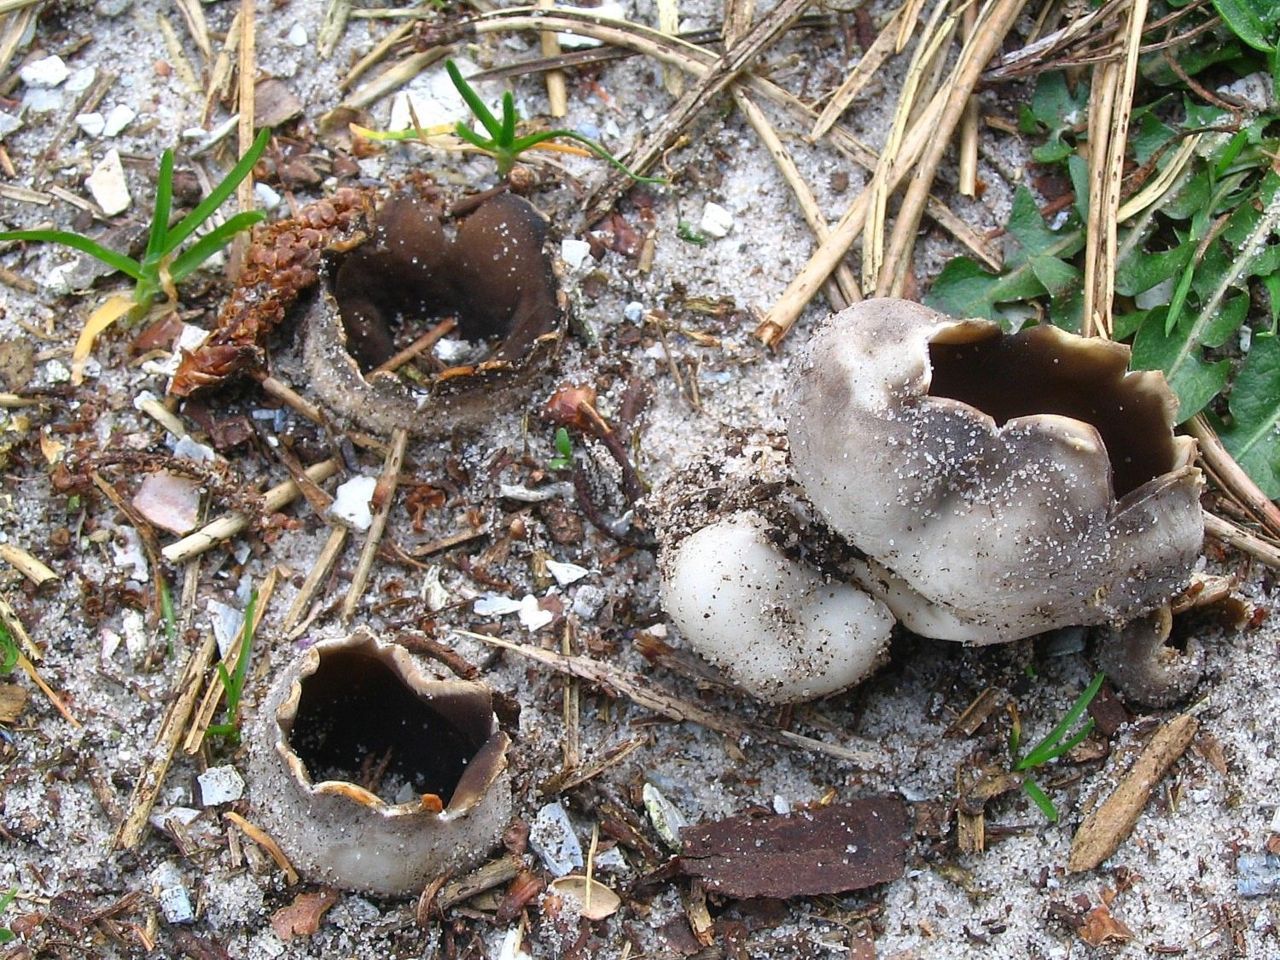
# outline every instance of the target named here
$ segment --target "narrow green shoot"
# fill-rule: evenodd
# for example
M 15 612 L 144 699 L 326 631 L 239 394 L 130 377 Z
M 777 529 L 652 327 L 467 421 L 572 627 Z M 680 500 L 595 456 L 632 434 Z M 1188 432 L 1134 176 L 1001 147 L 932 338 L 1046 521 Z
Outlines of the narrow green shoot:
M 18 887 L 13 887 L 0 898 L 0 913 L 2 913 L 12 902 L 16 897 L 18 892 Z M 0 926 L 0 945 L 6 944 L 15 939 L 15 934 L 6 926 Z
M 146 250 L 140 260 L 111 250 L 89 238 L 73 232 L 57 230 L 17 230 L 0 232 L 0 241 L 25 241 L 55 243 L 83 252 L 134 280 L 132 299 L 137 312 L 145 311 L 159 295 L 173 295 L 174 287 L 212 256 L 226 246 L 236 234 L 263 220 L 265 215 L 257 210 L 236 214 L 185 249 L 180 249 L 230 196 L 249 173 L 266 148 L 270 135 L 270 129 L 262 129 L 251 147 L 226 176 L 197 207 L 171 228 L 169 222 L 172 211 L 174 156 L 172 150 L 166 150 L 161 158 Z
M 177 635 L 177 622 L 171 594 L 167 580 L 162 577 L 160 581 L 160 601 L 162 618 L 167 644 L 167 652 L 172 653 L 172 647 Z
M 239 742 L 239 724 L 238 711 L 251 657 L 251 650 L 254 639 L 254 624 L 258 595 L 256 590 L 251 593 L 245 612 L 241 643 L 236 663 L 230 672 L 220 661 L 216 667 L 225 691 L 225 722 L 208 726 L 206 735 L 226 737 L 234 743 Z
M 1073 735 L 1070 731 L 1079 721 L 1100 690 L 1106 675 L 1099 671 L 1072 705 L 1059 723 L 1024 756 L 1018 757 L 1021 732 L 1020 725 L 1015 713 L 1009 741 L 1013 772 L 1025 773 L 1042 766 L 1064 755 L 1084 740 L 1094 728 L 1095 722 L 1089 717 Z M 1058 813 L 1043 789 L 1028 775 L 1023 782 L 1023 789 L 1050 822 L 1058 822 Z
M 447 59 L 446 69 L 453 84 L 487 135 L 482 135 L 460 120 L 453 130 L 458 137 L 480 150 L 493 156 L 497 164 L 499 175 L 505 177 L 523 152 L 555 140 L 569 140 L 581 145 L 637 182 L 665 184 L 665 179 L 641 176 L 630 169 L 595 141 L 573 131 L 562 129 L 538 132 L 521 136 L 516 135 L 519 120 L 511 92 L 504 93 L 502 104 L 502 116 L 499 120 L 462 76 L 454 62 Z
M 4 623 L 0 621 L 0 675 L 8 675 L 17 664 L 20 653 L 18 646 Z
M 572 442 L 566 428 L 560 426 L 555 433 L 554 444 L 557 452 L 557 456 L 547 461 L 547 469 L 556 470 L 567 469 L 572 463 Z

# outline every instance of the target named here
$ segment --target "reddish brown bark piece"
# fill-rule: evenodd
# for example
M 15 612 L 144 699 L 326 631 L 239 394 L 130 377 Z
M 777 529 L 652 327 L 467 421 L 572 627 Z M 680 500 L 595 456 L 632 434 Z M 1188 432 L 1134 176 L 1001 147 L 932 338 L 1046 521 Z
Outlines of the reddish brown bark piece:
M 777 898 L 836 893 L 888 882 L 903 875 L 911 821 L 905 804 L 899 796 L 880 796 L 784 815 L 743 815 L 686 827 L 680 832 L 684 847 L 678 863 L 682 873 L 701 878 L 709 890 L 740 898 Z

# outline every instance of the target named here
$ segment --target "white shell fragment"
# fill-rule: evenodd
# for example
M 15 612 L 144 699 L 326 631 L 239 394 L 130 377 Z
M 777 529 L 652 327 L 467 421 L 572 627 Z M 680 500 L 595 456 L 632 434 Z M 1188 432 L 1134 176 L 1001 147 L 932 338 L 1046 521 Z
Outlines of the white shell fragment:
M 642 799 L 647 813 L 659 837 L 672 852 L 679 853 L 683 845 L 679 832 L 688 825 L 687 819 L 679 808 L 673 803 L 653 784 L 646 782 L 642 788 Z
M 132 500 L 132 505 L 152 524 L 179 535 L 184 535 L 194 529 L 198 522 L 201 494 L 199 481 L 166 471 L 146 475 Z
M 530 825 L 529 844 L 551 874 L 558 877 L 563 876 L 583 867 L 584 861 L 583 851 L 567 812 L 559 801 L 547 804 L 540 808 Z
M 867 586 L 883 598 L 907 627 L 925 636 L 976 643 L 1004 642 L 1060 627 L 1130 620 L 1168 600 L 1188 582 L 1203 536 L 1194 440 L 1172 435 L 1176 403 L 1159 372 L 1127 373 L 1128 348 L 1039 326 L 1008 337 L 986 320 L 955 320 L 912 302 L 871 299 L 833 316 L 817 333 L 793 394 L 788 433 L 797 477 L 814 505 L 836 531 L 871 558 L 864 571 Z
M 851 585 L 828 580 L 818 571 L 783 554 L 769 542 L 766 522 L 758 513 L 743 511 L 722 519 L 688 536 L 663 558 L 663 605 L 690 646 L 737 684 L 760 699 L 776 703 L 798 702 L 829 694 L 861 681 L 877 666 L 885 650 L 894 621 L 884 604 Z
M 335 497 L 329 511 L 331 516 L 345 522 L 357 531 L 366 531 L 372 523 L 371 501 L 377 485 L 377 478 L 369 476 L 356 476 L 338 486 L 335 492 Z
M 30 62 L 18 72 L 23 83 L 30 87 L 52 88 L 60 85 L 69 77 L 70 71 L 61 57 L 54 55 Z
M 210 768 L 195 778 L 199 791 L 199 802 L 206 807 L 229 803 L 239 799 L 243 794 L 245 782 L 234 766 L 226 765 Z
M 166 862 L 159 865 L 153 872 L 151 876 L 154 895 L 166 922 L 173 924 L 182 924 L 194 922 L 195 914 L 191 899 L 181 872 L 173 862 Z
M 123 212 L 131 205 L 131 199 L 118 151 L 112 148 L 95 167 L 85 182 L 90 194 L 106 216 L 113 216 Z
M 699 226 L 701 232 L 712 238 L 721 239 L 727 236 L 732 231 L 734 224 L 734 218 L 731 212 L 721 205 L 714 202 L 707 202 L 704 207 Z

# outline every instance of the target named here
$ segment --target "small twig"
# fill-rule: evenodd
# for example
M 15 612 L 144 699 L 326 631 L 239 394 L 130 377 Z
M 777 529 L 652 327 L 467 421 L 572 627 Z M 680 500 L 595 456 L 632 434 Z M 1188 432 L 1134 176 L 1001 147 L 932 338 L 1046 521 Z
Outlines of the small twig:
M 1275 569 L 1280 569 L 1280 549 L 1245 529 L 1226 519 L 1205 511 L 1204 516 L 1205 533 Z
M 306 577 L 284 618 L 280 629 L 281 635 L 288 635 L 310 607 L 312 601 L 328 575 L 334 563 L 341 554 L 349 532 L 348 528 L 342 523 L 333 523 L 326 542 L 314 560 Z
M 393 431 L 391 445 L 373 495 L 375 510 L 354 575 L 342 607 L 341 618 L 347 623 L 353 616 L 366 587 L 393 502 L 408 439 L 408 432 L 403 428 L 397 428 Z
M 160 554 L 171 563 L 182 563 L 238 535 L 252 523 L 252 516 L 242 512 L 232 512 L 207 524 L 200 529 L 163 549 Z M 290 480 L 269 489 L 263 496 L 263 510 L 268 513 L 277 512 L 301 495 L 297 484 Z M 313 465 L 306 470 L 306 475 L 314 482 L 320 482 L 334 475 L 340 467 L 340 461 L 335 457 Z
M 256 57 L 256 28 L 254 0 L 242 0 L 240 11 L 240 31 L 238 65 L 238 153 L 243 157 L 254 142 L 255 99 L 257 72 Z M 238 275 L 248 249 L 249 237 L 247 232 L 242 232 L 232 240 L 229 256 L 232 277 Z M 254 210 L 254 176 L 251 169 L 237 187 L 237 202 L 240 212 Z
M 1216 432 L 1201 413 L 1184 424 L 1188 433 L 1197 440 L 1201 457 L 1220 481 L 1226 493 L 1234 499 L 1274 537 L 1280 538 L 1280 509 L 1265 494 L 1240 466 L 1222 444 Z
M 328 0 L 320 29 L 317 38 L 317 52 L 322 61 L 330 58 L 343 36 L 352 7 L 352 0 Z
M 166 712 L 148 762 L 145 766 L 131 795 L 128 805 L 129 812 L 120 825 L 113 839 L 113 847 L 117 849 L 131 849 L 141 841 L 151 811 L 158 796 L 170 763 L 187 724 L 199 693 L 201 680 L 217 648 L 213 634 L 209 631 L 197 650 L 193 651 L 175 688 L 175 692 L 169 708 Z
M 176 438 L 180 439 L 188 435 L 188 431 L 179 417 L 168 409 L 158 400 L 153 397 L 148 397 L 138 404 L 139 408 L 163 427 Z
M 31 638 L 21 620 L 12 606 L 4 597 L 0 596 L 0 620 L 11 636 L 16 638 L 20 647 L 31 660 L 39 662 L 43 659 L 43 651 Z
M 1129 835 L 1146 805 L 1152 790 L 1191 743 L 1198 729 L 1199 723 L 1192 715 L 1183 713 L 1165 724 L 1156 732 L 1131 769 L 1106 800 L 1086 817 L 1074 836 L 1068 863 L 1069 872 L 1079 872 L 1095 868 L 1112 855 Z
M 437 324 L 406 347 L 393 355 L 370 372 L 370 376 L 374 374 L 395 372 L 402 366 L 422 353 L 433 348 L 438 341 L 453 331 L 458 324 L 455 318 L 447 318 Z
M 25 550 L 13 544 L 0 544 L 0 559 L 6 562 L 38 587 L 58 579 L 58 575 L 40 560 Z
M 63 700 L 42 677 L 35 666 L 25 654 L 19 653 L 17 660 L 18 665 L 36 685 L 60 714 L 73 726 L 78 728 L 82 725 L 72 714 Z
M 367 54 L 354 64 L 338 86 L 339 92 L 345 92 L 362 76 L 385 57 L 395 46 L 412 34 L 414 26 L 410 21 L 399 26 L 385 37 Z
M 229 811 L 223 814 L 224 818 L 238 828 L 247 836 L 266 851 L 285 875 L 286 884 L 291 886 L 299 882 L 299 876 L 280 846 L 269 834 L 236 812 Z
M 886 22 L 874 41 L 867 49 L 857 64 L 833 94 L 813 125 L 809 135 L 810 141 L 816 141 L 828 131 L 872 78 L 881 66 L 894 52 L 903 8 L 898 8 Z
M 958 189 L 961 195 L 972 198 L 977 196 L 977 177 L 979 126 L 979 103 L 977 97 L 971 96 L 966 106 L 962 121 L 959 151 Z M 976 10 L 972 3 L 963 9 L 962 20 L 965 42 L 970 42 L 976 26 Z
M 341 106 L 357 109 L 361 109 L 370 105 L 411 80 L 446 55 L 446 48 L 435 48 L 425 51 L 412 54 L 388 69 L 349 95 Z
M 784 743 L 867 767 L 883 763 L 883 752 L 868 748 L 848 748 L 787 731 L 748 725 L 726 714 L 717 713 L 677 697 L 644 679 L 607 663 L 580 656 L 569 657 L 537 647 L 515 643 L 499 638 L 457 629 L 460 635 L 508 650 L 557 670 L 602 686 L 670 719 L 683 722 L 693 722 L 737 740 L 763 740 L 774 743 Z
M 565 73 L 560 70 L 548 70 L 543 77 L 547 91 L 550 115 L 555 118 L 561 118 L 567 115 L 567 91 Z M 561 54 L 561 46 L 554 31 L 543 31 L 540 35 L 540 49 L 543 57 L 553 57 Z M 538 0 L 538 7 L 545 9 L 552 9 L 555 0 Z
M 489 527 L 482 527 L 443 537 L 412 548 L 407 553 L 412 557 L 419 558 L 442 552 L 475 539 L 485 536 L 489 533 Z

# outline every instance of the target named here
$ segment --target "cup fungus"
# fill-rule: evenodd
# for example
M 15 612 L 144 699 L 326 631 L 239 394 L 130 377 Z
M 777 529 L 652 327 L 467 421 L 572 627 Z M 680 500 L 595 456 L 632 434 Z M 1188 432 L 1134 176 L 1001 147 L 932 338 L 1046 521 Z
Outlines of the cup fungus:
M 662 605 L 692 649 L 721 670 L 729 680 L 761 700 L 777 703 L 799 702 L 835 692 L 861 681 L 877 667 L 886 650 L 894 619 L 880 601 L 848 583 L 840 568 L 849 551 L 816 528 L 801 495 L 786 478 L 785 445 L 756 439 L 733 447 L 728 457 L 707 458 L 669 479 L 655 495 L 654 512 L 661 543 Z
M 529 202 L 507 192 L 483 200 L 455 226 L 431 198 L 390 199 L 377 211 L 375 225 L 364 241 L 330 253 L 330 283 L 309 311 L 304 354 L 313 385 L 327 405 L 367 429 L 384 434 L 398 426 L 419 433 L 482 422 L 502 406 L 494 391 L 519 388 L 522 378 L 558 341 L 563 311 L 546 245 L 548 224 Z M 377 369 L 396 353 L 394 334 L 397 325 L 456 315 L 458 333 L 463 339 L 497 341 L 488 357 L 479 363 L 440 370 L 419 390 L 394 372 Z
M 511 800 L 506 754 L 510 739 L 500 730 L 489 691 L 478 683 L 437 677 L 406 650 L 361 629 L 345 639 L 321 641 L 304 652 L 273 684 L 250 731 L 251 798 L 260 824 L 276 839 L 299 872 L 313 881 L 384 896 L 414 894 L 432 877 L 473 866 L 495 846 L 510 816 Z
M 1126 372 L 1130 352 L 1124 346 L 1040 326 L 1010 336 L 988 321 L 952 319 L 915 303 L 893 299 L 861 302 L 832 317 L 816 335 L 795 389 L 788 430 L 796 474 L 808 497 L 832 528 L 869 557 L 862 578 L 909 629 L 927 636 L 980 644 L 1013 640 L 1063 626 L 1126 622 L 1157 608 L 1187 584 L 1203 535 L 1194 440 L 1172 434 L 1177 403 L 1159 372 Z

